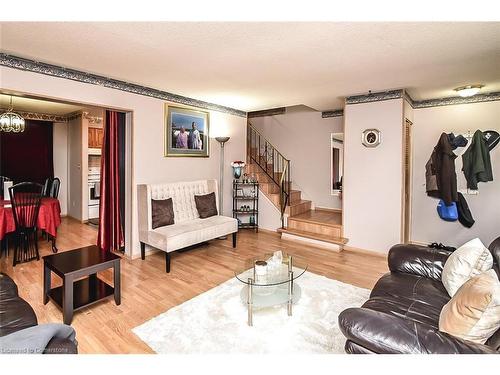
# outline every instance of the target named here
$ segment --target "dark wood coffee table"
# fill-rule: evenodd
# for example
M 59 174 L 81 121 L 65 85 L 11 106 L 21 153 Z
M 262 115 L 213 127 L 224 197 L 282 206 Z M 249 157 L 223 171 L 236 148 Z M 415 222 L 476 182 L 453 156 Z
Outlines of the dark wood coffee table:
M 43 303 L 47 304 L 50 297 L 63 312 L 63 323 L 71 324 L 74 311 L 88 306 L 98 301 L 113 295 L 117 305 L 121 304 L 120 267 L 120 257 L 110 252 L 102 251 L 96 246 L 89 246 L 42 257 L 44 264 L 44 280 Z M 114 288 L 97 277 L 97 272 L 102 271 L 112 267 L 114 271 Z M 63 279 L 63 286 L 51 289 L 51 271 Z

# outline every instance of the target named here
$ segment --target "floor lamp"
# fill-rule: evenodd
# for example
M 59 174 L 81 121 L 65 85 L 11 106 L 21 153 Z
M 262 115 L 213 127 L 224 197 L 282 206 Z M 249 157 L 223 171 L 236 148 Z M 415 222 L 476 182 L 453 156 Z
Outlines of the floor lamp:
M 222 215 L 223 213 L 223 199 L 224 177 L 224 149 L 225 143 L 231 138 L 229 137 L 217 137 L 215 138 L 219 143 L 221 148 L 220 149 L 220 164 L 219 185 L 219 214 Z

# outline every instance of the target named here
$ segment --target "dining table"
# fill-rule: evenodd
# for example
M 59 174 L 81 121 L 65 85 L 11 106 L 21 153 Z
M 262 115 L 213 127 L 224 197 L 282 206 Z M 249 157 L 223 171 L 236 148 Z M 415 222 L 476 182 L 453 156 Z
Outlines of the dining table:
M 55 254 L 58 250 L 56 246 L 57 229 L 61 223 L 61 209 L 58 199 L 49 197 L 43 197 L 40 203 L 40 207 L 37 220 L 37 229 L 42 230 L 46 233 L 52 244 L 52 250 Z M 6 200 L 0 200 L 0 240 L 3 250 L 4 240 L 7 234 L 15 232 L 16 228 L 12 208 L 11 202 Z

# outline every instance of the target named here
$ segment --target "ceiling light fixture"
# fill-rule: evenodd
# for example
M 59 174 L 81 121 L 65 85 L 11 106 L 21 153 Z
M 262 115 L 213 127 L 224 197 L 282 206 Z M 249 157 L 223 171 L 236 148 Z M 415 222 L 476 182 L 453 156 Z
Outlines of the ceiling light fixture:
M 460 87 L 453 89 L 462 97 L 468 97 L 478 94 L 481 89 L 485 85 L 469 85 Z
M 8 110 L 0 115 L 0 131 L 17 133 L 24 132 L 25 128 L 25 121 L 23 117 L 13 111 L 12 96 L 10 98 L 10 105 Z

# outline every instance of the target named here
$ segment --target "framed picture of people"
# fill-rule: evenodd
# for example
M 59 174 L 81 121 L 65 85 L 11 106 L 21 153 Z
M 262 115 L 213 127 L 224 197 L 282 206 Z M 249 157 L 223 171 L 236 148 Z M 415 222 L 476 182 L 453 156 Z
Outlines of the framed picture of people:
M 202 111 L 185 107 L 180 107 L 170 106 L 165 104 L 165 157 L 209 157 L 209 112 Z

